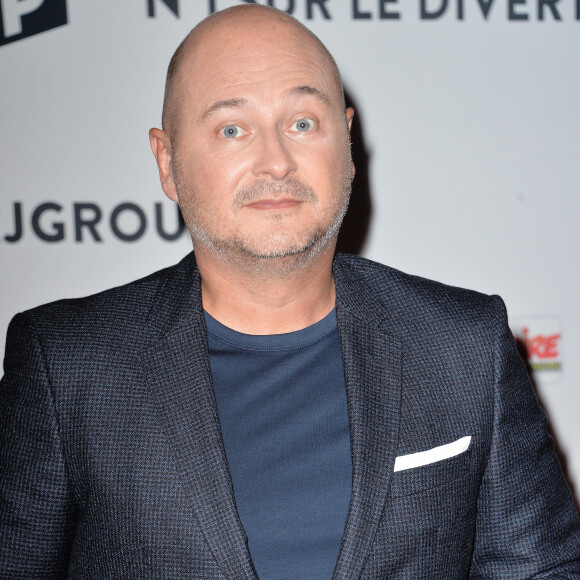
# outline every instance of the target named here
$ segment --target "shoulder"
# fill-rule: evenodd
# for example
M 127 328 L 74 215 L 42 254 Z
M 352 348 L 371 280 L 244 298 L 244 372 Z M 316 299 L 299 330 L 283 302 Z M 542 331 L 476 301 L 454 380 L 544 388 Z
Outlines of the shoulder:
M 451 327 L 457 332 L 487 331 L 491 327 L 508 323 L 504 305 L 501 298 L 412 275 L 364 258 L 343 254 L 336 254 L 334 269 L 337 285 L 337 294 L 341 294 L 340 302 L 348 307 L 357 316 L 372 319 L 378 324 L 389 328 L 391 333 L 399 335 L 403 338 L 418 333 L 444 333 Z
M 197 272 L 194 256 L 190 254 L 175 265 L 158 271 L 138 280 L 85 297 L 61 300 L 36 307 L 16 315 L 9 326 L 9 336 L 21 337 L 34 334 L 45 344 L 59 345 L 78 352 L 84 349 L 90 349 L 89 345 L 97 346 L 106 343 L 110 349 L 118 348 L 125 351 L 128 345 L 126 339 L 128 335 L 132 335 L 132 344 L 138 344 L 140 336 L 144 339 L 156 304 L 178 296 L 182 289 Z

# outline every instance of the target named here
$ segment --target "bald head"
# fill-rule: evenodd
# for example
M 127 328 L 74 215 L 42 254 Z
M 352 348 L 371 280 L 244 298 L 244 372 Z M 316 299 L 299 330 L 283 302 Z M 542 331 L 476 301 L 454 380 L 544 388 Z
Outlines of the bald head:
M 251 4 L 237 6 L 214 13 L 194 27 L 181 43 L 171 58 L 167 73 L 162 118 L 162 127 L 172 139 L 176 137 L 178 130 L 178 107 L 183 91 L 181 75 L 184 60 L 212 45 L 218 45 L 228 35 L 235 35 L 240 26 L 252 30 L 252 34 L 257 38 L 272 31 L 274 27 L 287 30 L 298 46 L 310 45 L 312 49 L 312 60 L 317 61 L 324 70 L 329 71 L 334 80 L 337 97 L 344 109 L 344 94 L 339 70 L 331 54 L 321 41 L 307 28 L 294 18 L 279 10 L 268 6 Z M 237 49 L 243 51 L 243 44 Z M 203 82 L 202 78 L 197 82 Z

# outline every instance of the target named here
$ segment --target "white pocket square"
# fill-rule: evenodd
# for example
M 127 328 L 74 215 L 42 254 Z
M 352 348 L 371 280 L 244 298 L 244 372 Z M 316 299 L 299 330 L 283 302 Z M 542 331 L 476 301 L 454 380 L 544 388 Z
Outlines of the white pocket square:
M 464 452 L 470 447 L 471 436 L 465 436 L 451 443 L 443 445 L 424 451 L 396 457 L 394 468 L 394 472 L 410 469 L 426 465 L 456 456 Z

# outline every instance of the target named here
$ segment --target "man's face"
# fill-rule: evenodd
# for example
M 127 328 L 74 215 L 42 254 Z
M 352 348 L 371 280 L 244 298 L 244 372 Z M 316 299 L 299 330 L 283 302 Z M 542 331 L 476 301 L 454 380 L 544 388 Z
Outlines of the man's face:
M 312 39 L 295 27 L 274 22 L 264 29 L 245 22 L 234 22 L 209 35 L 185 55 L 180 68 L 175 126 L 178 133 L 173 136 L 171 169 L 177 198 L 197 251 L 216 255 L 223 259 L 263 261 L 267 258 L 314 255 L 335 238 L 348 203 L 352 173 L 348 127 L 353 111 L 344 111 L 332 68 Z

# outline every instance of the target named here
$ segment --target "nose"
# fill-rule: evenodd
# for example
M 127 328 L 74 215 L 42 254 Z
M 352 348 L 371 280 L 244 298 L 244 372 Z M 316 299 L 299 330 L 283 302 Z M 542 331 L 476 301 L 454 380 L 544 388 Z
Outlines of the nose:
M 282 180 L 295 171 L 297 167 L 291 151 L 291 144 L 286 137 L 275 128 L 266 132 L 263 132 L 259 141 L 257 154 L 253 171 L 256 177 L 262 177 L 269 176 L 276 180 Z

